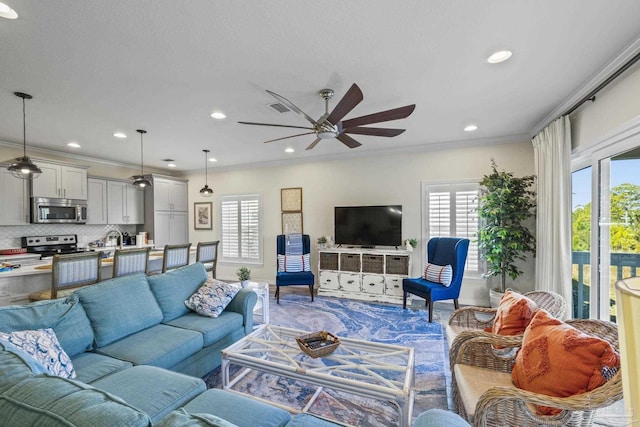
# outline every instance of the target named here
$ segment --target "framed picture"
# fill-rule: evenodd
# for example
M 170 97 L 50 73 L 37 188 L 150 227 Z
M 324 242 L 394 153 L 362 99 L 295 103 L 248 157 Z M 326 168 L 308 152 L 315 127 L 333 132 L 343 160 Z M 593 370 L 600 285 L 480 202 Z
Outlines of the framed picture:
M 303 234 L 303 217 L 302 212 L 282 212 L 282 233 L 286 235 L 287 234 L 297 234 L 295 233 Z
M 301 186 L 296 188 L 285 188 L 281 189 L 281 212 L 298 212 L 302 211 L 302 190 Z
M 199 229 L 208 230 L 212 230 L 212 202 L 195 202 L 194 205 L 194 229 L 198 230 Z

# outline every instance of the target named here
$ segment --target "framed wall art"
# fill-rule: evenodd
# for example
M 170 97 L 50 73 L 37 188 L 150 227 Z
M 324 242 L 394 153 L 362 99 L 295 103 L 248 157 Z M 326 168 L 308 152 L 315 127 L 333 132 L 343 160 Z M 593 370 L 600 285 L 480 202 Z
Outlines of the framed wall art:
M 302 211 L 302 189 L 300 186 L 295 188 L 285 188 L 281 189 L 281 212 L 298 212 Z
M 282 212 L 282 233 L 286 235 L 289 234 L 303 234 L 303 216 L 302 212 Z
M 195 202 L 194 205 L 194 229 L 211 230 L 212 228 L 212 202 Z

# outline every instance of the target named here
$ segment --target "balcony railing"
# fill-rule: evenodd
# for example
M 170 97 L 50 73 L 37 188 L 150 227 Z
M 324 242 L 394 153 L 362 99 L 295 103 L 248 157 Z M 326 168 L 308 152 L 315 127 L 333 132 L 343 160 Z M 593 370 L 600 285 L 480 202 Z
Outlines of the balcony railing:
M 591 267 L 590 256 L 590 252 L 584 252 L 576 251 L 572 253 L 572 259 L 573 269 L 572 273 L 573 307 L 573 316 L 577 318 L 589 318 L 590 291 L 590 271 Z M 611 253 L 610 266 L 610 277 L 611 283 L 609 284 L 610 294 L 610 307 L 612 307 L 612 313 L 611 320 L 615 320 L 615 295 L 613 291 L 613 284 L 618 280 L 628 277 L 635 277 L 638 273 L 640 266 L 640 253 Z M 587 277 L 587 283 L 584 282 Z

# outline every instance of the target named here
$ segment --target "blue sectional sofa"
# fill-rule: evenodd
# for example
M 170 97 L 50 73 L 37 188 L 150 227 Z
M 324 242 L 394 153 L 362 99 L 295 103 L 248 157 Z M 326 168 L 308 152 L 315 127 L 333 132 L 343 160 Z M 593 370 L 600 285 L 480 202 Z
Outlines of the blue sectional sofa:
M 216 389 L 207 390 L 201 377 L 220 365 L 222 349 L 251 332 L 253 327 L 253 310 L 257 297 L 252 291 L 242 288 L 218 318 L 204 317 L 189 311 L 183 301 L 196 291 L 208 277 L 202 263 L 191 265 L 155 276 L 135 275 L 112 279 L 80 289 L 68 298 L 37 302 L 21 306 L 0 307 L 0 333 L 52 328 L 64 351 L 70 356 L 77 378 L 69 379 L 47 374 L 30 358 L 8 345 L 0 345 L 0 426 L 163 426 L 333 426 L 337 425 L 305 413 L 292 417 L 287 411 L 234 393 Z

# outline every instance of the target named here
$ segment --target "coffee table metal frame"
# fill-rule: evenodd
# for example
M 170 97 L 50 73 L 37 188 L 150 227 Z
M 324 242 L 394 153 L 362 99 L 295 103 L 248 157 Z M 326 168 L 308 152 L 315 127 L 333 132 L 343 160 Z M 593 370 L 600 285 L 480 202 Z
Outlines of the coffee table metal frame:
M 324 387 L 378 400 L 388 401 L 398 409 L 400 426 L 410 426 L 414 400 L 415 358 L 413 348 L 340 337 L 340 346 L 331 355 L 314 359 L 301 352 L 294 337 L 310 333 L 306 331 L 265 324 L 250 334 L 223 350 L 221 368 L 224 389 L 230 389 L 252 369 L 308 383 L 319 387 L 311 399 L 302 410 L 279 405 L 293 412 L 306 412 L 311 406 Z M 231 379 L 229 370 L 231 363 L 247 368 Z

